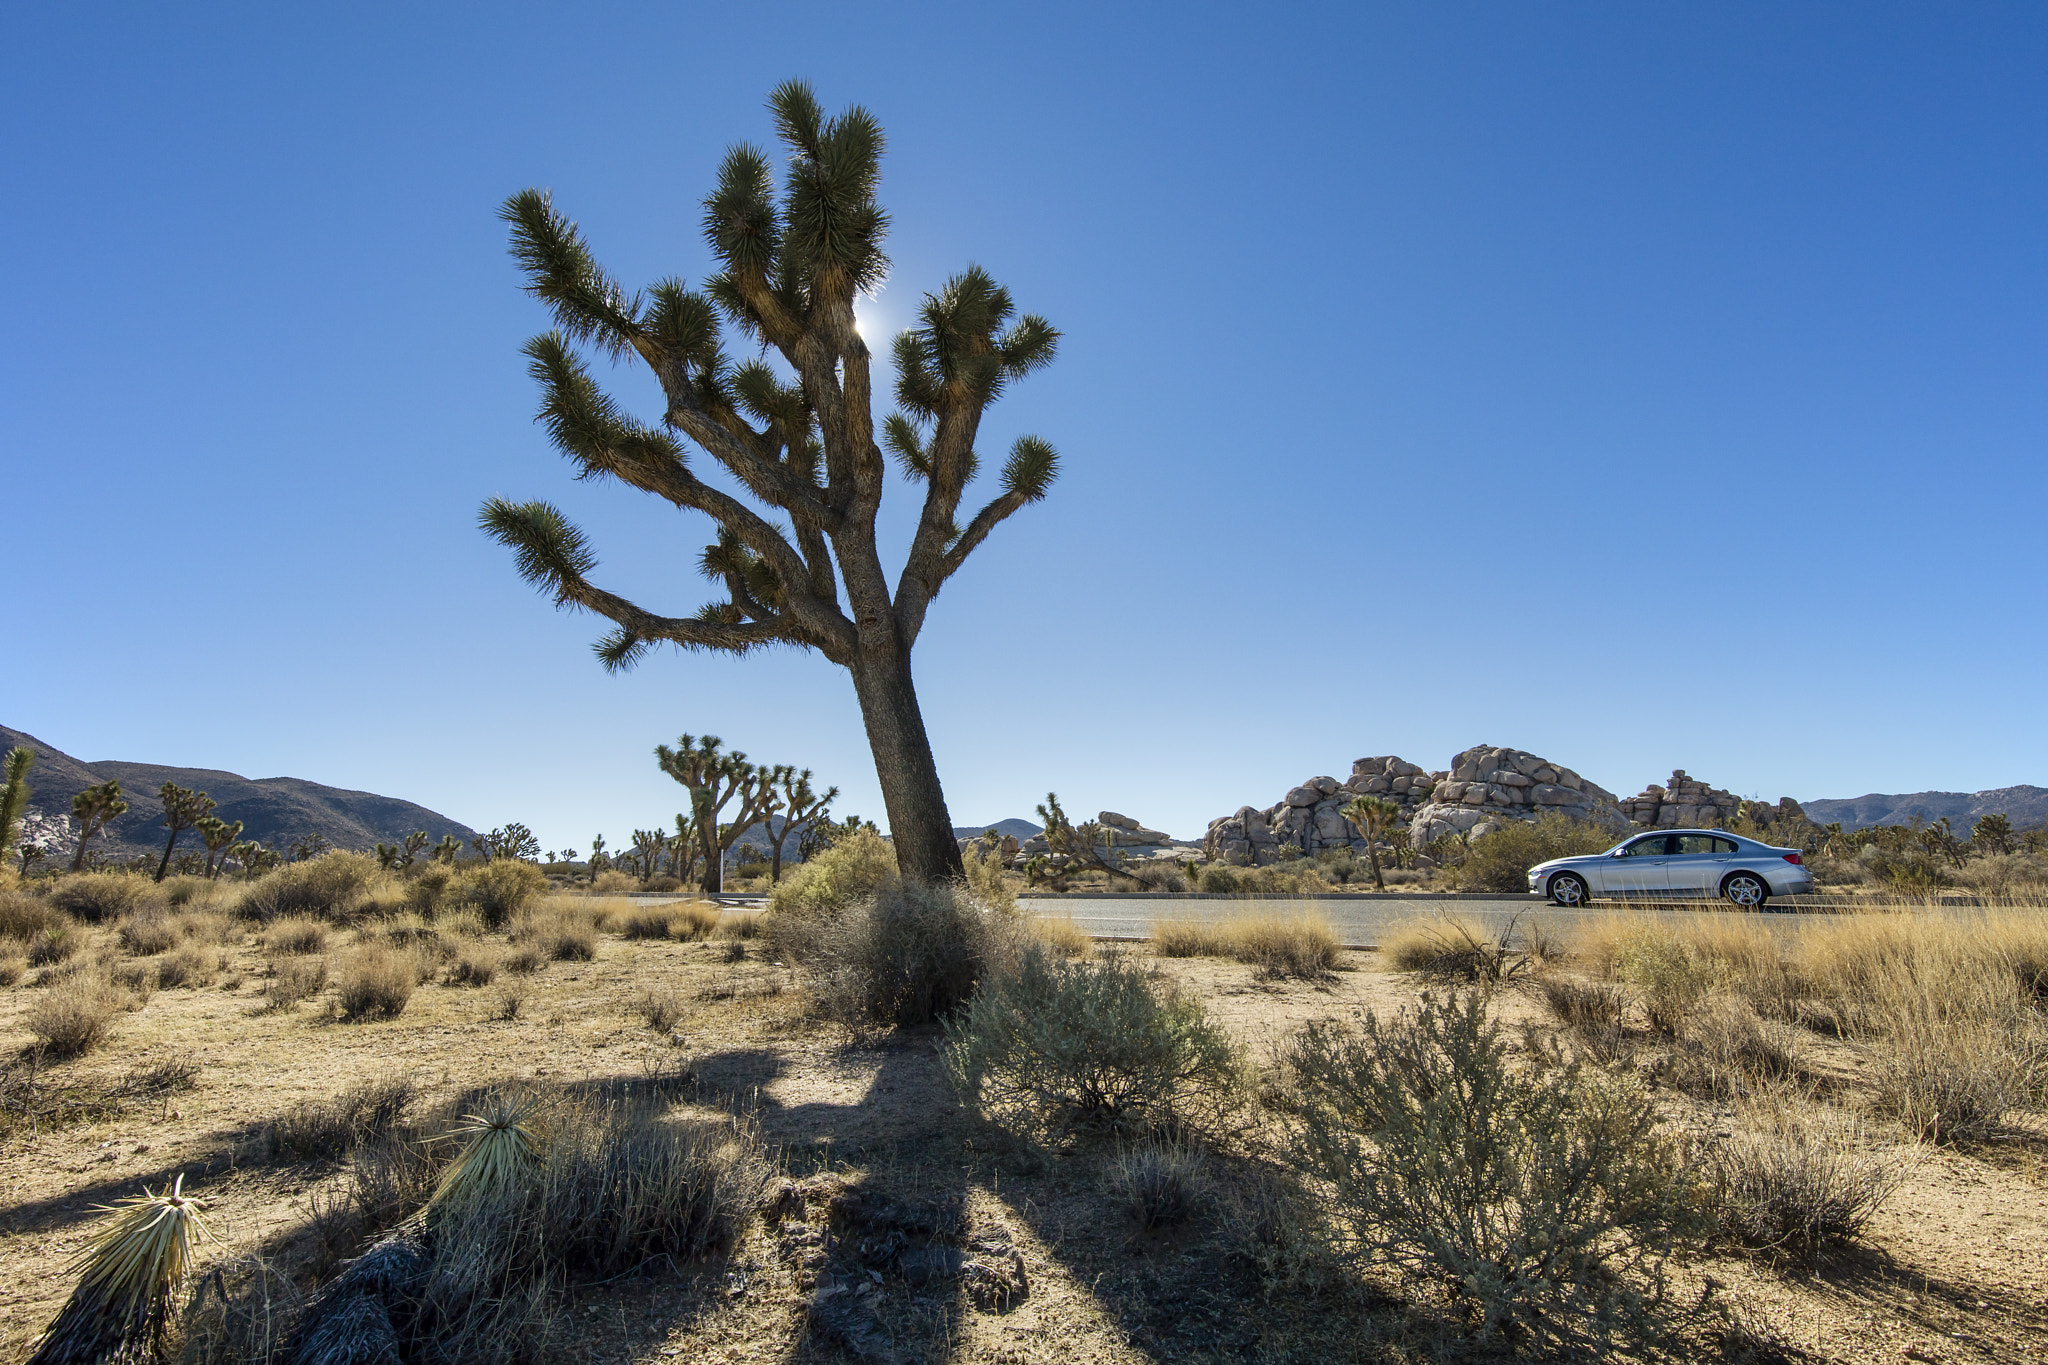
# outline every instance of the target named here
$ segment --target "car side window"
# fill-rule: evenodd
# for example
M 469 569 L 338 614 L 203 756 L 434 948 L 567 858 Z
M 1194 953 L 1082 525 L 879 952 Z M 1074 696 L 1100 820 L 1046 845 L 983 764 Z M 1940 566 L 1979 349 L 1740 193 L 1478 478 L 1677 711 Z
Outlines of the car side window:
M 1732 851 L 1732 846 L 1725 840 L 1702 834 L 1684 834 L 1676 836 L 1677 844 L 1676 853 L 1680 855 L 1696 855 L 1720 852 L 1724 850 Z
M 1732 840 L 1717 838 L 1713 840 L 1714 846 L 1712 852 L 1719 854 L 1733 854 L 1738 851 L 1738 847 Z
M 1638 840 L 1626 848 L 1626 855 L 1631 857 L 1650 856 L 1660 856 L 1666 853 L 1670 837 L 1666 835 L 1658 835 Z

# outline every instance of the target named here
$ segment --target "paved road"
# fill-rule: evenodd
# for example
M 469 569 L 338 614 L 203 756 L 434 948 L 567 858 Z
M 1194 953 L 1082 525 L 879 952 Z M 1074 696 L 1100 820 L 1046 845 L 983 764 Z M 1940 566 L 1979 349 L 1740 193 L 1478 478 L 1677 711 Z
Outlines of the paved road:
M 1375 897 L 1370 899 L 1226 900 L 1154 896 L 1141 899 L 1096 899 L 1020 897 L 1018 906 L 1028 913 L 1068 917 L 1092 935 L 1137 938 L 1149 936 L 1155 920 L 1220 918 L 1244 911 L 1290 913 L 1314 910 L 1328 918 L 1345 946 L 1377 946 L 1395 927 L 1452 913 L 1485 930 L 1498 932 L 1519 912 L 1527 923 L 1539 922 L 1558 933 L 1567 934 L 1575 924 L 1637 909 L 1676 920 L 1726 911 L 1657 905 L 1640 907 L 1601 904 L 1586 910 L 1565 910 L 1528 896 L 1491 898 Z M 1763 914 L 1759 918 L 1772 929 L 1784 930 L 1817 917 L 1811 910 L 1800 914 Z

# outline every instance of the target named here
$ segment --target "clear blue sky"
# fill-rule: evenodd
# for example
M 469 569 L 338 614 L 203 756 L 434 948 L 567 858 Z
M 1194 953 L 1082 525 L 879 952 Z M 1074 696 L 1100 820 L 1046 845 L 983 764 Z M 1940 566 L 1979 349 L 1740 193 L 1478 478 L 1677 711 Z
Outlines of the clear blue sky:
M 816 773 L 867 815 L 881 806 L 848 682 L 817 657 L 658 655 L 616 678 L 588 654 L 602 622 L 554 612 L 473 527 L 486 495 L 556 500 L 596 536 L 601 583 L 677 612 L 711 597 L 691 567 L 710 530 L 625 490 L 575 484 L 536 426 L 519 346 L 547 320 L 520 292 L 495 208 L 513 190 L 546 185 L 626 282 L 707 272 L 698 205 L 728 144 L 769 139 L 764 94 L 792 74 L 885 122 L 893 275 L 864 318 L 875 340 L 955 269 L 979 261 L 1066 333 L 1058 363 L 1010 391 L 983 430 L 993 453 L 1027 430 L 1055 441 L 1067 470 L 1047 501 L 1008 522 L 937 602 L 917 655 L 920 689 L 956 821 L 1023 815 L 1052 787 L 1072 810 L 1118 809 L 1178 834 L 1368 753 L 1438 765 L 1479 741 L 1533 749 L 1627 793 L 1677 767 L 1766 799 L 2048 782 L 2041 589 L 2048 396 L 2048 11 L 2034 5 L 538 6 L 411 5 L 13 6 L 0 47 L 7 200 L 0 378 L 9 599 L 0 717 L 76 754 L 284 774 L 409 797 L 478 827 L 523 819 L 556 848 L 668 817 L 684 803 L 649 751 L 687 729 Z M 651 416 L 652 382 L 622 370 L 617 392 Z M 915 490 L 890 489 L 899 533 Z

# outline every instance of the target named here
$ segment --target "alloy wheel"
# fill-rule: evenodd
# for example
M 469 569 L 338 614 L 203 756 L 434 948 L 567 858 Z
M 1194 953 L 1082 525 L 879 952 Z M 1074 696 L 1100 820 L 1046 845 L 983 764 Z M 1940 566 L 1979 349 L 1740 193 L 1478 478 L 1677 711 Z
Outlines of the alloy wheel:
M 1739 874 L 1728 881 L 1725 888 L 1726 898 L 1735 905 L 1747 908 L 1753 908 L 1763 904 L 1768 892 L 1759 879 L 1749 874 Z

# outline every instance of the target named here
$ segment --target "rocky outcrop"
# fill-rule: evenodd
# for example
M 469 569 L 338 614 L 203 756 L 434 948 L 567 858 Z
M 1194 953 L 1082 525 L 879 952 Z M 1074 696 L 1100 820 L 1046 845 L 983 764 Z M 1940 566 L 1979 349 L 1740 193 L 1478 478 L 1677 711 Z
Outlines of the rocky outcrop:
M 1431 791 L 1435 779 L 1442 777 L 1394 755 L 1356 759 L 1350 777 L 1342 783 L 1330 776 L 1311 777 L 1268 808 L 1241 807 L 1236 813 L 1211 821 L 1202 847 L 1210 859 L 1238 865 L 1260 865 L 1272 862 L 1279 847 L 1289 844 L 1307 855 L 1339 846 L 1363 851 L 1364 841 L 1338 811 L 1357 795 L 1377 795 L 1399 803 L 1405 821 Z
M 1450 770 L 1431 789 L 1428 802 L 1417 809 L 1409 821 L 1409 845 L 1419 851 L 1448 832 L 1482 836 L 1507 819 L 1532 820 L 1545 811 L 1622 830 L 1629 824 L 1614 795 L 1571 770 L 1525 751 L 1481 745 L 1456 754 Z
M 1713 788 L 1681 770 L 1674 770 L 1668 786 L 1650 784 L 1642 793 L 1621 802 L 1621 808 L 1634 824 L 1647 828 L 1723 827 L 1738 817 L 1763 825 L 1807 818 L 1803 808 L 1790 797 L 1781 798 L 1777 805 L 1741 799 L 1727 791 Z
M 1097 815 L 1097 822 L 1107 830 L 1114 831 L 1115 847 L 1122 850 L 1147 851 L 1165 848 L 1175 842 L 1167 833 L 1144 827 L 1136 820 L 1116 812 L 1102 811 Z M 1024 857 L 1050 852 L 1050 845 L 1042 833 L 1022 842 L 1020 853 Z

